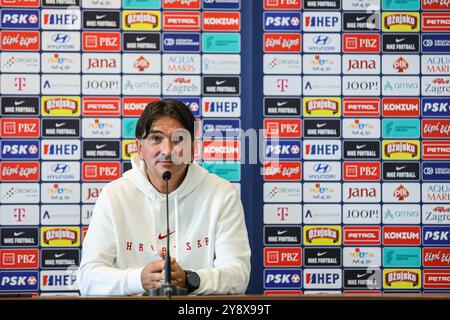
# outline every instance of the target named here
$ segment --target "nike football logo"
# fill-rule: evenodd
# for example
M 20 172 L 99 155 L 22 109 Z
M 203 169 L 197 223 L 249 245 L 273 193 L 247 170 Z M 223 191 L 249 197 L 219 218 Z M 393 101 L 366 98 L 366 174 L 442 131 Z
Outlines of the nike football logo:
M 277 235 L 281 235 L 285 234 L 288 230 L 283 230 L 285 231 L 279 231 L 278 230 Z
M 316 128 L 321 128 L 327 125 L 327 123 L 322 123 L 315 125 L 318 127 Z
M 363 277 L 367 275 L 368 274 L 357 274 L 357 277 L 358 279 Z
M 102 149 L 102 148 L 106 147 L 106 144 L 102 144 L 104 145 L 96 145 L 96 147 L 97 151 L 98 149 Z
M 138 37 L 137 36 L 136 41 L 139 42 L 146 39 L 146 37 Z
M 395 42 L 398 43 L 402 42 L 407 38 L 399 38 L 401 39 L 397 38 L 396 37 Z
M 21 100 L 23 101 L 15 101 L 14 105 L 15 103 L 15 106 L 17 106 L 21 105 L 25 103 L 25 100 Z
M 56 123 L 55 126 L 57 128 L 59 128 L 65 125 L 67 123 Z
M 277 106 L 279 107 L 283 106 L 287 104 L 287 101 L 283 101 L 285 102 L 277 102 Z
M 320 257 L 324 255 L 328 253 L 326 252 L 319 252 L 318 251 L 317 256 Z
M 216 85 L 218 85 L 218 86 L 223 84 L 227 81 L 225 80 L 223 81 L 216 81 Z
M 405 166 L 398 167 L 397 165 L 396 170 L 398 171 L 402 170 L 407 167 Z
M 96 15 L 96 19 L 99 20 L 104 18 L 108 15 Z
M 12 234 L 16 237 L 17 237 L 25 233 L 26 232 L 15 232 Z
M 163 239 L 167 238 L 168 235 L 163 235 L 159 234 L 158 237 L 159 240 L 165 240 Z M 173 234 L 175 231 L 173 231 L 169 233 L 169 235 Z
M 64 256 L 65 254 L 66 253 L 62 253 L 60 254 L 55 254 L 55 258 L 60 258 Z
M 357 144 L 356 149 L 359 149 L 357 150 L 364 148 L 366 145 L 358 145 Z
M 365 19 L 367 17 L 356 17 L 356 21 L 361 21 Z

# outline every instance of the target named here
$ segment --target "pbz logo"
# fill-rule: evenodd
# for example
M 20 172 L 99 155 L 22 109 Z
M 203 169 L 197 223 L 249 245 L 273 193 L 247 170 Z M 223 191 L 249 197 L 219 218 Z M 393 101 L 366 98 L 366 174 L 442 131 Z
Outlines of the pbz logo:
M 267 289 L 275 289 L 279 288 L 290 289 L 298 289 L 302 287 L 301 278 L 302 280 L 301 270 L 297 269 L 264 269 L 264 287 Z
M 1 142 L 1 159 L 39 159 L 39 141 L 5 140 Z
M 16 272 L 0 272 L 0 291 L 34 291 L 38 290 L 39 285 L 38 284 L 38 271 L 18 271 Z

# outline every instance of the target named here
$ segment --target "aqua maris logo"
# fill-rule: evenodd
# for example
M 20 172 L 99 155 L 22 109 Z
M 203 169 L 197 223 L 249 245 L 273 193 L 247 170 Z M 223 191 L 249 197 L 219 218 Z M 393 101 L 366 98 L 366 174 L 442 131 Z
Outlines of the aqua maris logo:
M 436 184 L 424 183 L 422 186 L 422 200 L 423 202 L 427 202 L 436 203 L 436 202 L 445 203 L 450 201 L 450 184 L 446 183 Z
M 422 58 L 422 73 L 425 74 L 439 74 L 443 75 L 448 74 L 450 73 L 450 56 L 448 55 L 423 55 Z

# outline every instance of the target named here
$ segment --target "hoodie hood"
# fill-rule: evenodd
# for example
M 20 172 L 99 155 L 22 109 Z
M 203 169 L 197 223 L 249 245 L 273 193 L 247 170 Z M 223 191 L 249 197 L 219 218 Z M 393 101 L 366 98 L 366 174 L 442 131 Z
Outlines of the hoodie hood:
M 165 225 L 166 222 L 164 200 L 165 202 L 165 194 L 159 192 L 150 182 L 145 171 L 146 167 L 145 162 L 140 160 L 137 154 L 131 158 L 132 165 L 132 169 L 128 171 L 123 175 L 125 179 L 129 180 L 147 198 L 149 207 L 153 207 L 155 214 L 151 214 L 151 219 L 153 220 L 152 229 L 153 234 L 156 234 L 156 225 Z M 191 193 L 203 182 L 209 173 L 207 170 L 195 163 L 188 164 L 188 170 L 184 180 L 178 188 L 169 194 L 170 212 L 174 214 L 171 219 L 170 224 L 174 223 L 175 237 L 175 257 L 178 261 L 180 257 L 179 251 L 180 245 L 179 232 L 180 234 L 180 218 L 178 206 L 178 202 Z
M 146 168 L 145 162 L 140 160 L 137 154 L 131 158 L 132 169 L 124 173 L 124 177 L 129 179 L 143 194 L 151 198 L 151 200 L 158 200 L 160 201 L 165 199 L 165 195 L 159 192 L 150 182 L 145 172 Z M 176 197 L 179 200 L 191 193 L 200 185 L 210 172 L 193 162 L 188 165 L 188 170 L 184 180 L 178 188 L 169 194 L 169 199 L 171 200 Z

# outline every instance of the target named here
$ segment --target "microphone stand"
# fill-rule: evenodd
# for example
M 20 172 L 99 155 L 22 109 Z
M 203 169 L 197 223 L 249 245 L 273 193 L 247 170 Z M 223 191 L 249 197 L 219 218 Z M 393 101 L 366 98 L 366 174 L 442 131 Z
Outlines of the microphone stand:
M 175 286 L 171 282 L 171 265 L 170 248 L 170 244 L 169 213 L 168 182 L 171 177 L 171 171 L 165 171 L 162 177 L 165 181 L 166 207 L 167 238 L 166 243 L 166 251 L 165 270 L 164 281 L 163 285 L 159 288 L 154 288 L 149 290 L 149 296 L 165 296 L 169 298 L 173 295 L 187 295 L 187 289 Z

